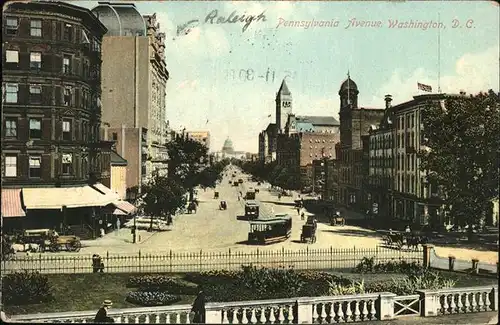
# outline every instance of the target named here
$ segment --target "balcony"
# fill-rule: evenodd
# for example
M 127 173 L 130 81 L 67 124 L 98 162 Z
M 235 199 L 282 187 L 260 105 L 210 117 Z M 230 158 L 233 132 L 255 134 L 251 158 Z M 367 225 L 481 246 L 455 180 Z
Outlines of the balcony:
M 209 324 L 301 324 L 305 323 L 314 324 L 349 322 L 362 322 L 381 321 L 410 316 L 418 317 L 437 316 L 463 313 L 494 312 L 498 311 L 498 285 L 488 286 L 433 290 L 418 290 L 417 294 L 402 296 L 387 292 L 337 296 L 310 297 L 249 301 L 206 303 L 205 322 Z M 150 307 L 119 309 L 111 309 L 107 315 L 113 318 L 115 323 L 141 323 L 186 324 L 191 323 L 191 305 L 175 305 L 171 306 Z M 96 310 L 88 311 L 23 315 L 13 316 L 11 320 L 17 322 L 56 323 L 92 323 L 95 316 Z M 427 322 L 422 318 L 422 325 Z

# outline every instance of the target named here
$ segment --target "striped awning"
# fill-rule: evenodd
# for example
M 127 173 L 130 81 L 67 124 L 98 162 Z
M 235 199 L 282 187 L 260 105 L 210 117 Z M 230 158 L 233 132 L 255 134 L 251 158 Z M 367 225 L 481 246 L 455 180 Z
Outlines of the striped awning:
M 131 214 L 135 212 L 137 209 L 134 205 L 126 201 L 118 200 L 116 201 L 114 201 L 113 204 L 114 205 L 119 209 L 123 211 L 127 214 Z
M 1 207 L 1 211 L 2 217 L 8 218 L 15 217 L 22 217 L 26 216 L 25 212 L 22 207 L 21 189 L 1 189 L 1 200 L 2 198 Z

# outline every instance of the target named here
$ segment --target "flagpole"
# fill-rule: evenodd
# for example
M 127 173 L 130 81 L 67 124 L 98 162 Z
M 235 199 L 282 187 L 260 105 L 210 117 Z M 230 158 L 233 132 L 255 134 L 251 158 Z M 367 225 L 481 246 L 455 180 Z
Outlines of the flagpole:
M 440 82 L 440 58 L 441 54 L 440 47 L 440 13 L 438 13 L 438 93 L 441 93 Z

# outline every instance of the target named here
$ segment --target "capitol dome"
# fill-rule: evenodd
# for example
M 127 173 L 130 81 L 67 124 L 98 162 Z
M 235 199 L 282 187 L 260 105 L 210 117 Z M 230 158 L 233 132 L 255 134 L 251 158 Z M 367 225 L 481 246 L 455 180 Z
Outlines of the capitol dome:
M 223 147 L 222 148 L 222 152 L 225 153 L 233 153 L 234 151 L 233 145 L 232 141 L 228 138 L 227 138 L 224 143 Z

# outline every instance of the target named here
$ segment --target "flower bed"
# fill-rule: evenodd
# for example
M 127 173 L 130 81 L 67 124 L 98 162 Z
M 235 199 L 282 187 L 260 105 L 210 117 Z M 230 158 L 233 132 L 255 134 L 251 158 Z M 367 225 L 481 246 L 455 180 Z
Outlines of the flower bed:
M 135 292 L 130 292 L 127 294 L 126 301 L 137 305 L 144 306 L 156 306 L 169 305 L 176 302 L 180 300 L 180 297 L 176 295 L 172 295 L 165 292 L 157 291 L 137 291 Z

